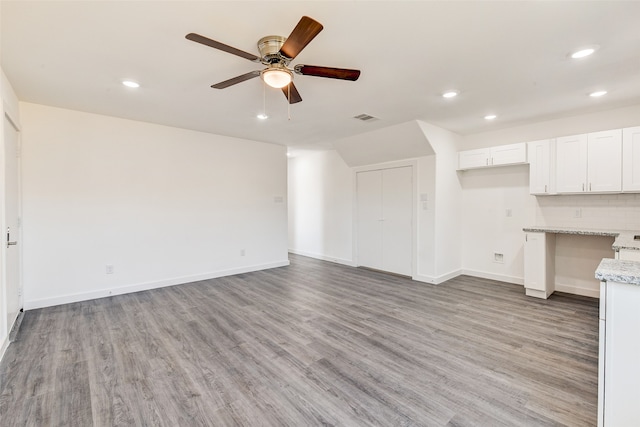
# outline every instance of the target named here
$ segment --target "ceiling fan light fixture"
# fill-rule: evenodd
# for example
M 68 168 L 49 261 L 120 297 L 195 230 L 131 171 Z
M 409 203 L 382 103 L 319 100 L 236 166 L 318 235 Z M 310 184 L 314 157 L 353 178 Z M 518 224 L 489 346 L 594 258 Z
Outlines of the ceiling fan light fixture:
M 292 73 L 284 67 L 272 67 L 264 70 L 261 74 L 263 81 L 268 85 L 274 88 L 282 88 L 288 85 L 293 79 Z
M 458 94 L 458 92 L 454 90 L 452 90 L 450 91 L 444 92 L 442 95 L 443 98 L 453 98 L 457 96 Z

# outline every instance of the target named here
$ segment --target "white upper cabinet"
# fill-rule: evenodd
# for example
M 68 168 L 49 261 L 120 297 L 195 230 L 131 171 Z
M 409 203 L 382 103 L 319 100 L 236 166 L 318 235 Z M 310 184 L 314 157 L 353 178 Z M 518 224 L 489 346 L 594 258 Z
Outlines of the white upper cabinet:
M 478 149 L 472 150 L 462 151 L 458 153 L 459 159 L 459 164 L 458 169 L 462 170 L 489 166 L 490 148 L 485 149 Z
M 556 145 L 557 154 L 556 161 L 556 188 L 558 193 L 579 193 L 584 192 L 587 178 L 587 134 L 556 138 Z
M 526 142 L 492 147 L 491 148 L 491 153 L 490 166 L 496 166 L 522 164 L 527 162 Z
M 622 129 L 587 134 L 588 136 L 588 179 L 587 183 L 589 192 L 622 192 Z
M 640 192 L 640 126 L 638 127 L 627 128 L 623 129 L 623 152 L 622 157 L 623 161 L 622 170 L 622 191 L 627 192 Z
M 618 192 L 622 191 L 622 131 L 618 129 L 594 133 L 556 138 L 556 187 L 557 193 L 595 193 Z
M 458 153 L 459 159 L 458 169 L 461 170 L 497 166 L 502 166 L 520 164 L 525 164 L 527 161 L 527 152 L 526 143 L 512 144 L 492 147 L 488 148 L 462 151 Z
M 530 193 L 538 195 L 551 194 L 555 194 L 555 158 L 556 152 L 555 139 L 546 139 L 548 140 L 533 141 L 528 143 L 528 158 L 530 166 Z

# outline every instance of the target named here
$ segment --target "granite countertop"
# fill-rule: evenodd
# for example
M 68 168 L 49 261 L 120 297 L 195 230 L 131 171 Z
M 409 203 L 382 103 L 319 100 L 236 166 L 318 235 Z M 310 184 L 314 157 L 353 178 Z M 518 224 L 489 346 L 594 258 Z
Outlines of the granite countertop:
M 590 236 L 606 236 L 615 237 L 615 240 L 612 246 L 613 251 L 619 251 L 620 249 L 631 250 L 636 250 L 640 251 L 640 240 L 634 240 L 634 236 L 640 234 L 640 231 L 624 230 L 602 229 L 575 228 L 571 227 L 540 226 L 524 227 L 522 231 L 529 232 L 541 232 L 557 234 L 592 235 Z
M 595 273 L 595 278 L 601 281 L 609 281 L 635 285 L 640 285 L 640 262 L 635 261 L 619 260 L 604 258 L 599 265 Z

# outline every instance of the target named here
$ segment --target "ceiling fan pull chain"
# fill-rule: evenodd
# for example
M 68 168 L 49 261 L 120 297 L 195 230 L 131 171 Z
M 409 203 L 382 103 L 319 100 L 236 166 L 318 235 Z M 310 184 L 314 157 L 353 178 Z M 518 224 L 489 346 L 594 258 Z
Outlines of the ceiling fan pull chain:
M 288 103 L 287 101 L 288 109 L 288 121 L 292 120 L 291 119 L 290 109 L 291 103 L 291 82 L 288 86 L 288 97 L 287 95 Z
M 263 80 L 263 117 L 267 117 L 266 110 L 266 84 Z

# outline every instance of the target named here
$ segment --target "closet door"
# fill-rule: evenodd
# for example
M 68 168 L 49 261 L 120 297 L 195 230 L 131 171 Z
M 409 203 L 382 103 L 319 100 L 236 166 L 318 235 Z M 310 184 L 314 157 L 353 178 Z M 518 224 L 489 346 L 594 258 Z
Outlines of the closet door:
M 412 218 L 413 202 L 412 167 L 407 167 L 360 172 L 357 173 L 357 231 L 358 265 L 408 276 L 412 276 Z
M 358 265 L 376 269 L 383 269 L 382 256 L 382 222 L 383 217 L 382 210 L 382 170 L 357 172 L 357 209 L 358 219 L 357 233 Z
M 383 265 L 382 270 L 404 275 L 412 276 L 412 210 L 413 206 L 412 189 L 412 167 L 403 167 L 383 170 L 382 187 L 382 211 L 383 215 L 382 240 L 382 255 Z

